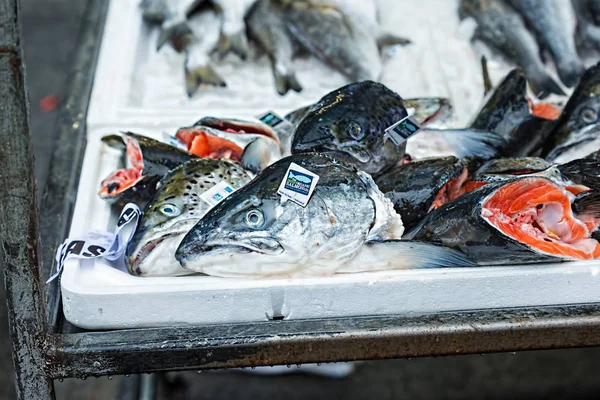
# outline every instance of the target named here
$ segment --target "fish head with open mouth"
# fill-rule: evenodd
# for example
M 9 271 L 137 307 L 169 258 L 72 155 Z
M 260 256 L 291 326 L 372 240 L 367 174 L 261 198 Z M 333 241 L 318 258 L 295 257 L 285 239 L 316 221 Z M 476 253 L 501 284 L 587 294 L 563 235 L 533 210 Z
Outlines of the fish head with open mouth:
M 170 276 L 194 273 L 183 268 L 174 257 L 175 251 L 184 235 L 191 229 L 211 207 L 200 196 L 221 182 L 226 182 L 234 191 L 250 181 L 250 176 L 238 165 L 227 160 L 194 159 L 173 170 L 162 179 L 155 195 L 146 207 L 139 224 L 127 250 L 127 261 L 130 272 L 135 275 Z
M 581 158 L 593 151 L 600 149 L 600 63 L 588 69 L 581 78 L 572 95 L 569 99 L 550 136 L 544 151 L 545 158 L 551 161 L 562 163 Z
M 210 210 L 183 239 L 176 252 L 176 257 L 184 268 L 212 275 L 229 277 L 322 276 L 332 274 L 348 260 L 355 256 L 365 241 L 377 238 L 390 239 L 400 239 L 403 229 L 400 217 L 367 174 L 357 171 L 355 167 L 340 161 L 331 154 L 306 153 L 286 157 L 265 169 L 255 179 Z M 306 207 L 284 199 L 278 194 L 280 184 L 287 175 L 288 168 L 292 162 L 320 176 L 318 183 Z
M 464 195 L 430 213 L 406 238 L 436 243 L 462 251 L 481 265 L 502 265 L 522 263 L 595 259 L 600 257 L 600 244 L 591 236 L 600 223 L 598 194 L 587 196 L 583 207 L 574 207 L 576 196 L 564 187 L 546 178 L 528 176 L 489 184 Z
M 361 170 L 374 175 L 396 165 L 402 161 L 405 153 L 405 144 L 396 145 L 385 137 L 385 130 L 408 115 L 400 96 L 383 85 L 372 81 L 365 81 L 347 85 L 328 94 L 315 104 L 299 123 L 294 133 L 292 144 L 292 153 L 311 151 L 342 151 Z
M 204 158 L 225 158 L 240 162 L 245 148 L 256 139 L 260 139 L 261 144 L 272 157 L 272 161 L 281 158 L 281 146 L 278 136 L 268 125 L 258 122 L 210 117 L 204 117 L 191 126 L 178 129 L 176 136 L 187 148 L 191 153 Z
M 123 204 L 130 202 L 134 202 L 143 207 L 148 200 L 153 196 L 158 182 L 168 171 L 195 157 L 191 154 L 175 147 L 151 138 L 128 132 L 121 135 L 111 135 L 103 137 L 102 141 L 110 147 L 124 151 L 125 162 L 126 166 L 112 173 L 101 182 L 99 193 L 101 198 L 112 203 Z

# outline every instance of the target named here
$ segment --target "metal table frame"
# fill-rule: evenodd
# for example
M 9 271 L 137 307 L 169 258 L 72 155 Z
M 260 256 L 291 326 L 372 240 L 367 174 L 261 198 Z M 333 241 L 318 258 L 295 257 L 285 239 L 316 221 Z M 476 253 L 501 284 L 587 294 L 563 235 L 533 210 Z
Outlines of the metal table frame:
M 594 346 L 600 345 L 600 304 L 459 312 L 419 316 L 389 316 L 253 323 L 93 332 L 79 331 L 63 320 L 58 282 L 43 285 L 54 259 L 53 253 L 67 233 L 78 186 L 78 177 L 86 141 L 86 114 L 107 7 L 108 0 L 89 0 L 80 35 L 71 77 L 69 96 L 60 116 L 49 180 L 42 201 L 41 213 L 38 220 L 35 180 L 18 18 L 18 0 L 0 0 L 0 156 L 2 168 L 0 175 L 0 261 L 4 267 L 18 399 L 54 399 L 53 380 L 60 378 L 142 373 L 166 371 L 393 358 Z M 40 232 L 44 247 L 43 253 L 40 244 Z

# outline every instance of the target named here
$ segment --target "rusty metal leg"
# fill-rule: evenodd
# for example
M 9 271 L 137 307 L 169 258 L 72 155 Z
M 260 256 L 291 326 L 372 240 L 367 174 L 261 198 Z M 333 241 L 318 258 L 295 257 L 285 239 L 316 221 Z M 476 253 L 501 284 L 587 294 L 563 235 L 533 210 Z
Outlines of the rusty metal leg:
M 5 282 L 16 379 L 17 399 L 55 399 L 53 383 L 47 374 L 44 355 L 44 339 L 46 331 L 43 299 L 41 295 L 38 266 L 39 258 L 39 235 L 33 158 L 29 128 L 28 113 L 18 15 L 18 0 L 0 0 L 0 164 L 2 168 L 0 175 L 0 262 L 4 267 Z

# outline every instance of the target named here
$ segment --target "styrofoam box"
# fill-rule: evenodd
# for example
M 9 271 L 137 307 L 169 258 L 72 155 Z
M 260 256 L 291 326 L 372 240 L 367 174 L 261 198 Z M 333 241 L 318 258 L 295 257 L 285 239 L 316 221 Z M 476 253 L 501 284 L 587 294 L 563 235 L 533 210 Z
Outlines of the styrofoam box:
M 64 314 L 70 322 L 83 328 L 98 329 L 264 321 L 277 317 L 291 319 L 393 314 L 416 314 L 455 310 L 596 302 L 600 300 L 600 263 L 590 262 L 483 268 L 412 270 L 338 275 L 326 278 L 270 280 L 243 280 L 198 276 L 163 278 L 143 278 L 131 276 L 122 268 L 99 259 L 85 261 L 67 260 L 61 280 Z M 204 89 L 191 101 L 184 94 L 182 57 L 167 48 L 157 53 L 154 49 L 157 33 L 142 23 L 137 0 L 112 0 L 110 7 L 88 117 L 88 141 L 70 235 L 80 235 L 92 229 L 112 231 L 119 210 L 113 210 L 96 195 L 99 181 L 121 165 L 118 153 L 101 145 L 100 136 L 120 130 L 128 130 L 160 138 L 163 132 L 173 133 L 177 127 L 187 125 L 205 115 L 251 117 L 269 109 L 282 113 L 313 102 L 329 91 L 343 84 L 343 78 L 313 60 L 299 60 L 296 64 L 299 78 L 306 88 L 302 93 L 280 97 L 274 92 L 271 73 L 265 57 L 242 63 L 231 57 L 216 65 L 229 84 L 229 89 Z M 404 97 L 443 96 L 451 98 L 455 107 L 457 126 L 464 125 L 480 105 L 483 89 L 478 55 L 469 44 L 469 27 L 458 23 L 455 0 L 379 0 L 386 12 L 380 12 L 386 30 L 412 38 L 414 44 L 397 50 L 386 62 L 382 81 Z M 508 66 L 492 58 L 489 66 L 495 83 L 508 71 Z

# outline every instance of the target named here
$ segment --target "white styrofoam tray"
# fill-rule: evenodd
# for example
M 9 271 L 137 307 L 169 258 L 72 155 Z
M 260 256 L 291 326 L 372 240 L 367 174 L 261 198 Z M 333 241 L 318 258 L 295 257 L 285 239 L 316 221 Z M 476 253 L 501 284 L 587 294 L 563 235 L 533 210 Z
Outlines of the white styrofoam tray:
M 277 317 L 290 319 L 392 314 L 414 314 L 458 310 L 595 302 L 600 301 L 600 263 L 590 262 L 484 268 L 394 271 L 340 275 L 327 278 L 283 280 L 240 280 L 198 276 L 170 278 L 146 278 L 134 277 L 102 260 L 82 261 L 68 260 L 61 279 L 64 312 L 67 319 L 77 326 L 93 329 L 262 321 Z M 298 76 L 306 87 L 302 94 L 290 94 L 282 98 L 275 94 L 268 64 L 264 58 L 243 64 L 229 58 L 217 67 L 231 85 L 227 90 L 206 90 L 190 101 L 184 95 L 182 61 L 167 50 L 157 53 L 153 50 L 156 34 L 142 24 L 137 0 L 120 0 L 111 2 L 88 115 L 88 141 L 70 236 L 80 235 L 90 230 L 113 230 L 118 210 L 113 210 L 95 194 L 100 180 L 119 167 L 119 154 L 100 145 L 100 136 L 120 130 L 128 130 L 157 137 L 194 122 L 204 115 L 250 117 L 270 109 L 282 114 L 315 101 L 324 94 L 345 82 L 341 77 L 314 61 L 300 60 L 297 64 Z M 387 30 L 412 38 L 414 45 L 398 50 L 386 64 L 382 81 L 404 97 L 443 96 L 451 98 L 455 107 L 457 127 L 467 122 L 480 105 L 483 91 L 479 60 L 456 16 L 457 0 L 378 0 L 387 10 L 380 15 Z M 495 83 L 507 72 L 509 67 L 492 59 L 489 65 Z

